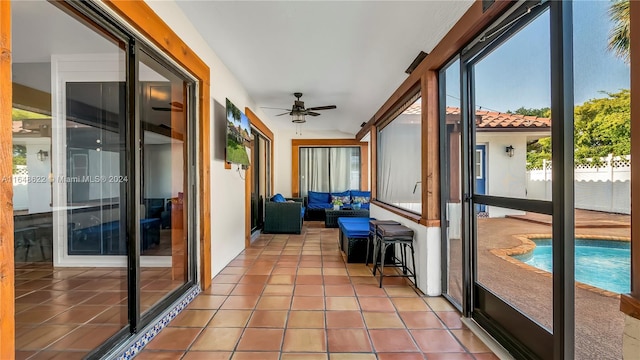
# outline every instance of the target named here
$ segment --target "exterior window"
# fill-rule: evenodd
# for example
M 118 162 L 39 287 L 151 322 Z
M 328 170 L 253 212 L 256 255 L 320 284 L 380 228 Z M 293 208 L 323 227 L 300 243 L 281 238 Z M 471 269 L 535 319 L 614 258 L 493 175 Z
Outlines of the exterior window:
M 307 196 L 308 191 L 329 192 L 341 192 L 349 190 L 360 190 L 361 168 L 360 151 L 360 147 L 320 147 L 316 148 L 300 148 L 300 196 Z
M 391 121 L 378 132 L 378 147 L 377 200 L 419 214 L 422 208 L 421 158 L 421 98 L 417 95 L 407 103 Z

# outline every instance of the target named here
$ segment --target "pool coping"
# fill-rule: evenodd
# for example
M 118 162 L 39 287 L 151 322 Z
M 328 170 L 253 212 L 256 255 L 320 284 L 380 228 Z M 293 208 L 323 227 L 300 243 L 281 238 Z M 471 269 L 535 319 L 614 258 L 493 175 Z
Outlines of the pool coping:
M 489 252 L 498 257 L 512 264 L 522 268 L 550 278 L 552 277 L 552 273 L 527 264 L 512 257 L 513 256 L 523 255 L 534 250 L 536 245 L 532 239 L 548 239 L 552 238 L 552 234 L 549 233 L 545 234 L 527 234 L 511 235 L 516 239 L 520 241 L 520 245 L 511 248 L 495 249 L 490 249 Z M 619 297 L 620 294 L 577 281 L 575 281 L 575 286 L 581 289 L 591 291 L 607 297 Z M 619 241 L 630 242 L 630 237 L 611 236 L 601 235 L 575 235 L 575 239 L 589 240 L 587 239 L 598 240 Z

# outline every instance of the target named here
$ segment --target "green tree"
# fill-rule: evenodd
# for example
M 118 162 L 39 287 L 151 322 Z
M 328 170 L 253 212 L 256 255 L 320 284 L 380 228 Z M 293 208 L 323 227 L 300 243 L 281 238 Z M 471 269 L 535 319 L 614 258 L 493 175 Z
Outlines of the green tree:
M 551 111 L 549 107 L 542 108 L 538 109 L 534 108 L 529 108 L 521 107 L 513 111 L 510 110 L 506 113 L 512 114 L 516 114 L 528 116 L 532 116 L 543 117 L 547 118 L 550 117 Z
M 623 60 L 628 64 L 630 63 L 630 12 L 629 8 L 630 4 L 630 0 L 614 0 L 609 9 L 609 17 L 613 23 L 613 27 L 609 35 L 608 49 L 614 52 L 615 55 Z
M 596 160 L 601 157 L 605 157 L 611 154 L 615 156 L 630 154 L 630 134 L 631 130 L 630 121 L 630 90 L 622 90 L 616 93 L 605 93 L 607 97 L 590 100 L 575 108 L 574 115 L 574 126 L 575 158 L 577 162 L 583 162 L 590 158 Z
M 241 120 L 241 111 L 235 106 L 227 102 L 226 110 L 227 112 L 227 117 L 228 119 L 230 115 L 235 122 L 240 122 Z
M 606 157 L 610 154 L 617 156 L 630 154 L 630 91 L 625 89 L 615 93 L 605 93 L 606 97 L 593 99 L 575 107 L 574 112 L 574 158 L 577 164 L 592 161 L 598 162 L 601 157 Z M 545 160 L 551 160 L 551 138 L 547 137 L 533 141 L 527 145 L 527 169 L 540 168 Z M 529 109 L 528 114 L 539 113 L 538 109 Z
M 13 163 L 13 173 L 15 173 L 17 168 L 17 165 L 26 165 L 26 146 L 22 145 L 13 145 L 13 159 L 12 157 Z

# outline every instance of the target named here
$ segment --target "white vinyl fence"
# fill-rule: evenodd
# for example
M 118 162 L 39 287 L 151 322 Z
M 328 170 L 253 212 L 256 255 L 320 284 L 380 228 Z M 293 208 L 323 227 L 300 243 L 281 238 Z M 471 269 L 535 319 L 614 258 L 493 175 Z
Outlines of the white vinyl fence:
M 575 198 L 576 208 L 583 209 L 626 214 L 630 214 L 630 195 L 631 164 L 630 155 L 625 156 L 601 158 L 601 164 L 592 163 L 576 165 L 574 173 L 575 179 Z M 551 162 L 545 162 L 542 169 L 534 169 L 527 171 L 527 194 L 528 198 L 551 200 L 552 186 L 551 177 L 552 169 Z

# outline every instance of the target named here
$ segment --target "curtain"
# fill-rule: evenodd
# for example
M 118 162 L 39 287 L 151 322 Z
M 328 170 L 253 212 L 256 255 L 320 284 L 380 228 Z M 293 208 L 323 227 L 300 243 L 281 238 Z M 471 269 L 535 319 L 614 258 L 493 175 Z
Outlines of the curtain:
M 308 191 L 331 192 L 340 192 L 353 189 L 360 190 L 360 147 L 323 147 L 321 148 L 300 148 L 299 166 L 300 192 L 301 196 L 307 196 Z
M 409 111 L 415 106 L 412 106 L 378 132 L 378 200 L 421 214 L 422 189 L 421 178 L 421 118 L 420 111 Z M 420 104 L 420 98 L 415 103 Z

